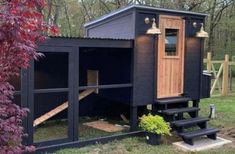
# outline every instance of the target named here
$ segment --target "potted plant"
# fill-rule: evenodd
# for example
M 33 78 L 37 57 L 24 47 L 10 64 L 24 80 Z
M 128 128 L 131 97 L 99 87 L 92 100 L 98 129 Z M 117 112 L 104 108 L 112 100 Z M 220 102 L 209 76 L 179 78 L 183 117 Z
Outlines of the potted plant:
M 148 115 L 144 115 L 140 118 L 140 122 L 139 126 L 145 131 L 146 131 L 146 138 L 147 144 L 154 145 L 159 145 L 161 140 L 161 136 L 164 135 L 171 135 L 170 132 L 171 129 L 169 123 L 167 123 L 161 116 L 149 114 Z

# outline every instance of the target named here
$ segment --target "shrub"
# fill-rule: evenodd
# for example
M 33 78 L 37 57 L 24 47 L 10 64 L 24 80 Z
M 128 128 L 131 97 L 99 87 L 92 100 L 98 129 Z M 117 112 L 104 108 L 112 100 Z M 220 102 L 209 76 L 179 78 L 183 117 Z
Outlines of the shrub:
M 162 135 L 171 135 L 170 131 L 171 129 L 169 123 L 166 122 L 161 116 L 148 114 L 149 115 L 144 115 L 140 118 L 140 122 L 139 126 L 144 130 L 151 133 Z
M 11 77 L 19 75 L 21 69 L 26 69 L 29 65 L 30 60 L 34 59 L 39 58 L 41 54 L 36 52 L 37 44 L 35 43 L 46 39 L 46 36 L 41 34 L 49 32 L 56 33 L 57 29 L 53 26 L 47 24 L 44 20 L 43 16 L 40 11 L 45 5 L 45 0 L 0 0 L 0 7 L 0 154 L 16 154 L 33 151 L 35 147 L 31 146 L 25 146 L 20 142 L 22 142 L 22 138 L 28 136 L 24 132 L 22 125 L 22 120 L 27 114 L 28 109 L 20 107 L 13 102 L 13 94 L 14 88 L 9 82 Z

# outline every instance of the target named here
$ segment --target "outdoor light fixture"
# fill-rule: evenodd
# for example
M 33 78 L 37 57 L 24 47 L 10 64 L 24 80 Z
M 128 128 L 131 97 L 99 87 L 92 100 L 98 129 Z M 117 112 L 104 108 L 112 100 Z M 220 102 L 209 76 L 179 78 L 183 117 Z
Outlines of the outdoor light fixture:
M 208 38 L 209 37 L 208 33 L 204 30 L 204 25 L 205 24 L 201 23 L 200 31 L 196 33 L 196 37 L 201 38 Z M 196 28 L 197 27 L 197 23 L 195 22 L 193 22 L 193 27 Z
M 157 28 L 156 24 L 156 20 L 154 17 L 152 20 L 152 27 L 147 30 L 146 34 L 157 35 L 161 34 L 161 32 L 159 28 Z M 150 19 L 149 18 L 145 18 L 145 22 L 146 24 L 150 24 Z

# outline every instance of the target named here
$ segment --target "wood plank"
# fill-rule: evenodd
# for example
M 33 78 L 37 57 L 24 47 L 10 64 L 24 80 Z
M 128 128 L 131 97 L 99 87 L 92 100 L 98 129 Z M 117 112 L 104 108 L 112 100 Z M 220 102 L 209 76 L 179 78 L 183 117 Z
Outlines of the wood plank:
M 87 73 L 87 85 L 90 86 L 98 86 L 99 84 L 99 71 L 97 70 L 88 70 Z M 97 95 L 99 93 L 99 89 L 97 88 L 95 92 Z
M 218 73 L 216 73 L 215 69 L 213 64 L 211 65 L 212 67 L 212 72 L 215 78 L 215 80 L 213 84 L 211 89 L 210 94 L 214 94 L 213 93 L 215 89 L 216 84 L 217 84 L 220 91 L 221 91 L 221 88 L 219 78 L 222 72 L 223 68 L 224 63 L 223 65 L 222 63 L 219 69 Z
M 214 64 L 221 64 L 225 61 L 219 60 L 212 60 L 211 63 Z M 203 59 L 203 63 L 204 63 L 208 64 L 208 60 L 207 59 Z M 230 60 L 229 65 L 235 65 L 235 62 L 231 62 Z
M 228 79 L 229 81 L 229 54 L 228 56 L 226 53 L 225 58 L 223 69 L 223 76 L 222 91 L 222 96 L 228 96 L 229 91 L 228 87 L 229 83 Z
M 114 132 L 118 132 L 123 130 L 124 128 L 121 126 L 115 125 L 110 123 L 106 121 L 100 120 L 96 120 L 98 121 L 95 121 L 83 123 L 83 125 L 94 128 L 100 130 L 111 133 Z
M 68 101 L 67 101 L 63 103 L 59 106 L 58 106 L 50 111 L 44 114 L 38 118 L 34 120 L 33 126 L 35 127 L 36 126 L 44 122 L 50 118 L 54 116 L 68 108 Z M 79 96 L 79 100 L 81 100 L 88 96 L 97 90 L 95 89 L 90 89 L 83 91 Z

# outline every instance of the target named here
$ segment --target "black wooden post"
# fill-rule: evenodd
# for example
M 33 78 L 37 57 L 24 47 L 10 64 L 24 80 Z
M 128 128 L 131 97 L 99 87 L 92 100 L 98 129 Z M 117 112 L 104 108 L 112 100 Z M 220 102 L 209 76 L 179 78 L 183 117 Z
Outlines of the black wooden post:
M 21 107 L 27 108 L 28 106 L 28 75 L 27 70 L 23 69 L 21 71 L 21 87 L 20 91 L 22 92 L 20 92 L 21 98 Z M 26 119 L 23 119 L 23 122 L 24 132 L 28 134 L 29 129 L 28 128 L 28 118 L 24 118 Z M 23 140 L 23 144 L 29 145 L 30 144 L 28 140 L 28 137 L 24 137 Z
M 197 100 L 193 100 L 193 107 L 199 107 L 199 102 L 201 101 Z
M 77 115 L 75 115 L 75 110 L 73 110 L 78 108 L 77 94 L 78 92 L 78 84 L 77 73 L 76 75 L 77 70 L 74 68 L 78 68 L 74 65 L 78 64 L 75 62 L 77 61 L 75 56 L 76 48 L 73 48 L 71 53 L 70 51 L 69 54 L 69 72 L 68 76 L 69 90 L 69 98 L 68 115 L 68 135 L 69 139 L 73 140 L 77 140 L 78 138 L 77 129 L 78 131 L 77 124 Z M 74 91 L 75 89 L 76 91 L 76 92 Z M 77 114 L 77 111 L 76 112 Z
M 74 68 L 73 73 L 72 71 L 74 83 L 73 84 L 73 114 L 74 112 L 73 117 L 73 139 L 74 141 L 79 139 L 79 134 L 78 130 L 79 124 L 79 98 L 78 100 L 79 92 L 79 47 L 72 49 L 74 50 L 73 52 Z
M 34 60 L 31 60 L 30 62 L 30 66 L 32 66 L 27 69 L 27 74 L 28 82 L 27 80 L 28 85 L 27 92 L 27 106 L 30 111 L 27 116 L 27 124 L 28 126 L 27 125 L 28 132 L 27 130 L 28 136 L 28 144 L 31 145 L 32 145 L 34 141 L 33 137 L 34 133 L 33 120 L 34 122 Z
M 130 131 L 136 131 L 138 127 L 138 113 L 137 106 L 130 106 Z
M 193 100 L 193 107 L 199 107 L 199 104 L 200 100 Z M 193 117 L 198 117 L 199 111 L 195 111 L 195 114 L 194 112 Z
M 155 114 L 160 114 L 158 112 L 158 108 L 157 104 L 152 104 L 152 113 Z
M 153 98 L 153 102 L 154 102 L 157 97 L 157 82 L 158 80 L 157 75 L 157 71 L 156 73 L 157 69 L 156 67 L 157 65 L 158 53 L 157 51 L 158 47 L 158 43 L 155 42 L 158 42 L 158 36 L 157 38 L 154 34 L 153 36 L 153 49 L 154 55 L 153 59 L 154 57 L 153 64 L 154 71 L 153 76 L 154 81 L 154 85 L 153 89 L 154 88 L 153 92 L 154 92 Z M 154 114 L 158 114 L 157 104 L 154 103 L 153 105 L 152 103 L 152 113 Z M 157 20 L 159 21 L 159 16 Z M 156 16 L 157 18 L 157 15 Z

